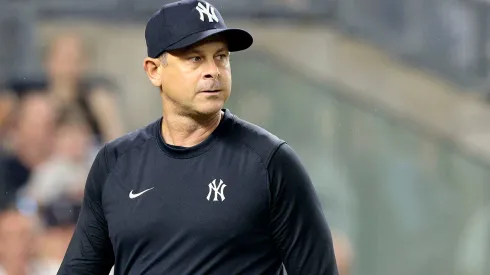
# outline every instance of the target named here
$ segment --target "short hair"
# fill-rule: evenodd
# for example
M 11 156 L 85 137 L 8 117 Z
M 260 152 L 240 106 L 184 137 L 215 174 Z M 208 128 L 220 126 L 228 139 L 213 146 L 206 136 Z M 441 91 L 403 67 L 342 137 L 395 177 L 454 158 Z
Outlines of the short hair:
M 158 57 L 158 58 L 162 63 L 164 67 L 168 65 L 168 59 L 167 61 L 168 53 L 169 52 L 164 52 L 159 56 Z

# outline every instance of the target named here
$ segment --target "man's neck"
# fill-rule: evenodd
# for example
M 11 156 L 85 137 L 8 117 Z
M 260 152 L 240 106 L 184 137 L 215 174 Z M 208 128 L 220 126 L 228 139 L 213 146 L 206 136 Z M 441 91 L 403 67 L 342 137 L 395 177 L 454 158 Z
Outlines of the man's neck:
M 223 115 L 222 110 L 220 112 L 198 120 L 189 116 L 185 116 L 173 113 L 164 113 L 161 131 L 162 131 L 162 135 L 166 143 L 174 146 L 191 147 L 200 143 L 210 136 L 213 131 L 217 128 Z

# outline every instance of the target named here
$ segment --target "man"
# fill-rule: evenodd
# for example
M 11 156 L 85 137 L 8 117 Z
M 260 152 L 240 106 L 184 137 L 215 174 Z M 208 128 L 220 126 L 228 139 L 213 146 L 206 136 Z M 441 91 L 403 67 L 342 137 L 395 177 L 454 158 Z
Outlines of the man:
M 17 209 L 9 208 L 0 213 L 0 275 L 35 274 L 32 263 L 35 246 L 33 244 L 37 238 L 36 228 L 36 220 L 33 216 L 27 215 Z
M 11 142 L 11 151 L 4 156 L 0 157 L 0 209 L 7 208 L 16 203 L 18 193 L 26 186 L 33 171 L 49 159 L 54 141 L 52 134 L 55 130 L 56 112 L 53 105 L 43 95 L 30 95 L 22 100 L 16 113 L 15 124 L 10 134 Z
M 147 22 L 145 34 L 149 56 L 144 60 L 144 68 L 152 84 L 159 87 L 163 106 L 163 117 L 146 127 L 108 143 L 98 154 L 87 180 L 83 205 L 76 229 L 58 274 L 107 274 L 114 264 L 114 274 L 284 274 L 283 263 L 288 275 L 305 274 L 320 274 L 333 275 L 338 273 L 333 248 L 331 235 L 309 177 L 293 150 L 283 141 L 262 129 L 238 118 L 223 107 L 231 92 L 230 52 L 243 50 L 251 46 L 253 40 L 250 34 L 243 30 L 227 28 L 218 10 L 204 1 L 186 0 L 166 5 Z

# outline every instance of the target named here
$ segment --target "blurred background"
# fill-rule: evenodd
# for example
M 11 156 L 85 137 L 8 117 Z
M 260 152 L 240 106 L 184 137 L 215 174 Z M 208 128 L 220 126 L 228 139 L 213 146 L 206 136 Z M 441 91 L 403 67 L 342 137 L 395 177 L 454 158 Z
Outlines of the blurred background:
M 490 275 L 490 1 L 480 0 L 210 0 L 221 12 L 230 27 L 246 28 L 255 36 L 255 43 L 251 50 L 232 55 L 233 92 L 227 106 L 236 114 L 267 129 L 289 142 L 299 154 L 310 173 L 332 230 L 341 275 Z M 144 30 L 146 19 L 167 0 L 0 0 L 0 275 L 56 274 L 76 222 L 88 170 L 101 144 L 149 123 L 161 115 L 159 94 L 146 78 L 141 64 L 146 53 Z

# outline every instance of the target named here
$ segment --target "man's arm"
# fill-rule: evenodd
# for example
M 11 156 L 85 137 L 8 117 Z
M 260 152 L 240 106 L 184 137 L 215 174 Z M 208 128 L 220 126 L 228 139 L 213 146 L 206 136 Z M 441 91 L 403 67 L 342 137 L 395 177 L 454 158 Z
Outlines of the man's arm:
M 105 141 L 109 141 L 114 139 L 118 137 L 124 133 L 124 124 L 121 119 L 119 107 L 117 103 L 117 99 L 114 92 L 106 88 L 107 85 L 96 85 L 89 95 L 89 103 L 92 110 L 100 126 L 103 137 L 102 137 Z
M 108 228 L 101 205 L 101 200 L 102 186 L 106 179 L 109 173 L 105 157 L 105 146 L 97 156 L 92 166 L 87 179 L 82 207 L 73 237 L 72 238 L 58 273 L 58 275 L 78 275 L 109 274 L 114 262 L 114 255 L 108 233 Z
M 271 201 L 271 224 L 272 236 L 280 253 L 288 275 L 305 274 L 330 275 L 338 275 L 331 234 L 322 210 L 320 203 L 310 179 L 299 159 L 291 147 L 286 144 L 282 144 L 270 159 L 268 166 Z

